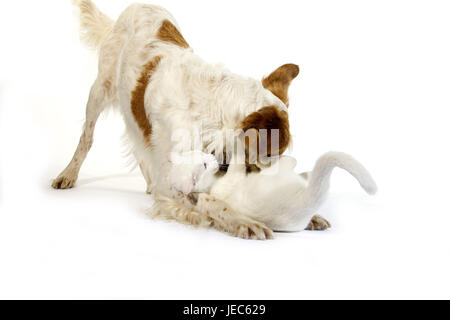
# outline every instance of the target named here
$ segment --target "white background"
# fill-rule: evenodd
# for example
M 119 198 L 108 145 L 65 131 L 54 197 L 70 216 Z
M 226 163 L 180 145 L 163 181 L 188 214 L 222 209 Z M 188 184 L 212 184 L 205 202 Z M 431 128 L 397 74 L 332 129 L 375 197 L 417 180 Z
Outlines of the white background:
M 368 197 L 348 174 L 337 170 L 333 177 L 330 199 L 320 212 L 332 222 L 333 229 L 320 233 L 277 234 L 275 241 L 259 242 L 239 240 L 212 230 L 198 230 L 178 224 L 150 220 L 144 212 L 153 202 L 146 194 L 144 180 L 137 171 L 130 172 L 122 155 L 123 123 L 118 115 L 109 114 L 99 121 L 94 146 L 81 172 L 78 188 L 67 191 L 52 191 L 50 184 L 71 158 L 81 131 L 87 94 L 96 74 L 96 54 L 80 44 L 78 36 L 78 20 L 70 1 L 0 1 L 0 298 L 138 298 L 232 299 L 355 298 L 450 298 L 449 172 L 450 46 L 450 3 L 446 1 L 161 1 L 177 18 L 185 37 L 198 54 L 210 62 L 223 62 L 234 72 L 260 78 L 282 64 L 292 62 L 301 65 L 301 74 L 291 87 L 290 119 L 295 142 L 293 153 L 300 161 L 298 171 L 308 170 L 322 153 L 331 150 L 350 152 L 370 169 L 381 190 L 376 197 Z M 132 1 L 95 0 L 101 9 L 114 18 Z

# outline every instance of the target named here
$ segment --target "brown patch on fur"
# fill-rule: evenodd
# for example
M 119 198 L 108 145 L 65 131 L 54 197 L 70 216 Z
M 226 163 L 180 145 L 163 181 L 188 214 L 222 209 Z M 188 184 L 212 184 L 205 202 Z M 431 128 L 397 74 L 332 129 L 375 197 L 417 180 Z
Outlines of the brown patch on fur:
M 291 137 L 289 127 L 288 114 L 284 111 L 280 111 L 276 106 L 267 106 L 251 114 L 244 119 L 241 125 L 244 132 L 251 130 L 257 130 L 257 146 L 258 150 L 257 155 L 262 157 L 262 143 L 260 130 L 263 129 L 267 130 L 267 155 L 270 156 L 280 155 L 285 152 L 290 142 Z M 279 130 L 279 136 L 278 149 L 275 148 L 274 143 L 272 143 L 272 131 L 277 129 Z M 248 145 L 249 141 L 246 137 L 246 147 L 252 147 Z
M 189 45 L 184 38 L 177 28 L 168 20 L 164 20 L 158 32 L 157 37 L 162 41 L 169 42 L 181 47 L 185 48 L 189 48 Z
M 262 83 L 265 88 L 270 91 L 288 106 L 289 104 L 288 94 L 288 90 L 292 80 L 296 78 L 300 72 L 300 68 L 294 64 L 287 64 L 280 67 L 273 72 L 267 77 L 262 79 Z
M 150 80 L 150 78 L 161 59 L 160 56 L 155 57 L 144 66 L 141 75 L 138 80 L 135 88 L 131 95 L 131 110 L 136 122 L 141 130 L 143 134 L 145 140 L 148 145 L 150 145 L 150 138 L 152 131 L 151 124 L 146 114 L 144 101 L 146 89 Z

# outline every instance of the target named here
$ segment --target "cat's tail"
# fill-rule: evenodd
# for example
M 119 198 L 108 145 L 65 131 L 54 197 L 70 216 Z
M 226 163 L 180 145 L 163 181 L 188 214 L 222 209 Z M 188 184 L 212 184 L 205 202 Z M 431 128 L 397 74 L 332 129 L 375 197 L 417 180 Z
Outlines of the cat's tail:
M 312 172 L 310 173 L 308 186 L 306 192 L 302 198 L 302 208 L 314 210 L 320 206 L 325 200 L 329 187 L 331 174 L 334 168 L 338 167 L 348 172 L 357 179 L 361 186 L 368 194 L 373 195 L 377 193 L 377 187 L 375 182 L 368 171 L 359 162 L 349 155 L 341 152 L 329 152 L 318 159 Z
M 91 47 L 95 48 L 99 47 L 106 34 L 113 28 L 114 22 L 113 20 L 99 10 L 95 4 L 90 0 L 72 0 L 73 4 L 79 7 L 80 11 L 80 19 L 81 37 L 84 43 Z

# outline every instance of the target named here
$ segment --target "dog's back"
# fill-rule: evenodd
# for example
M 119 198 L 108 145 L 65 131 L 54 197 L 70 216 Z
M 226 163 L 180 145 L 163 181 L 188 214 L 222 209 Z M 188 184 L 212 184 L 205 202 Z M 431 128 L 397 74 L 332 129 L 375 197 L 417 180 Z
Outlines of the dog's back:
M 177 50 L 190 47 L 181 34 L 174 18 L 168 11 L 160 6 L 136 3 L 125 9 L 118 19 L 114 21 L 101 12 L 91 0 L 74 0 L 80 9 L 80 22 L 82 38 L 85 43 L 99 51 L 99 72 L 98 76 L 103 84 L 105 90 L 113 105 L 117 105 L 119 101 L 118 87 L 122 89 L 125 100 L 130 101 L 130 95 L 142 71 L 142 67 L 163 50 L 166 55 L 168 50 Z

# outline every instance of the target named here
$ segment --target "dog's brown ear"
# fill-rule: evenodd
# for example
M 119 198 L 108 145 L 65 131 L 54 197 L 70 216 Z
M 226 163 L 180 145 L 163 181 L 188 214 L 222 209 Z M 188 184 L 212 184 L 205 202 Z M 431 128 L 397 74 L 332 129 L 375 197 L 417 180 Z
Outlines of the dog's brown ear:
M 288 94 L 288 90 L 292 80 L 296 78 L 299 74 L 300 70 L 299 66 L 292 64 L 287 64 L 280 67 L 273 72 L 267 77 L 263 78 L 262 83 L 265 89 L 270 91 L 288 106 L 289 104 Z
M 261 155 L 266 152 L 271 156 L 279 155 L 283 154 L 288 147 L 291 137 L 289 126 L 288 114 L 284 111 L 280 111 L 276 106 L 268 106 L 250 114 L 242 121 L 241 126 L 245 134 L 254 132 L 256 139 L 256 145 L 250 146 L 246 143 L 246 148 L 256 150 L 256 154 Z M 272 139 L 277 139 L 277 141 L 272 141 Z M 278 130 L 274 132 L 273 130 Z

